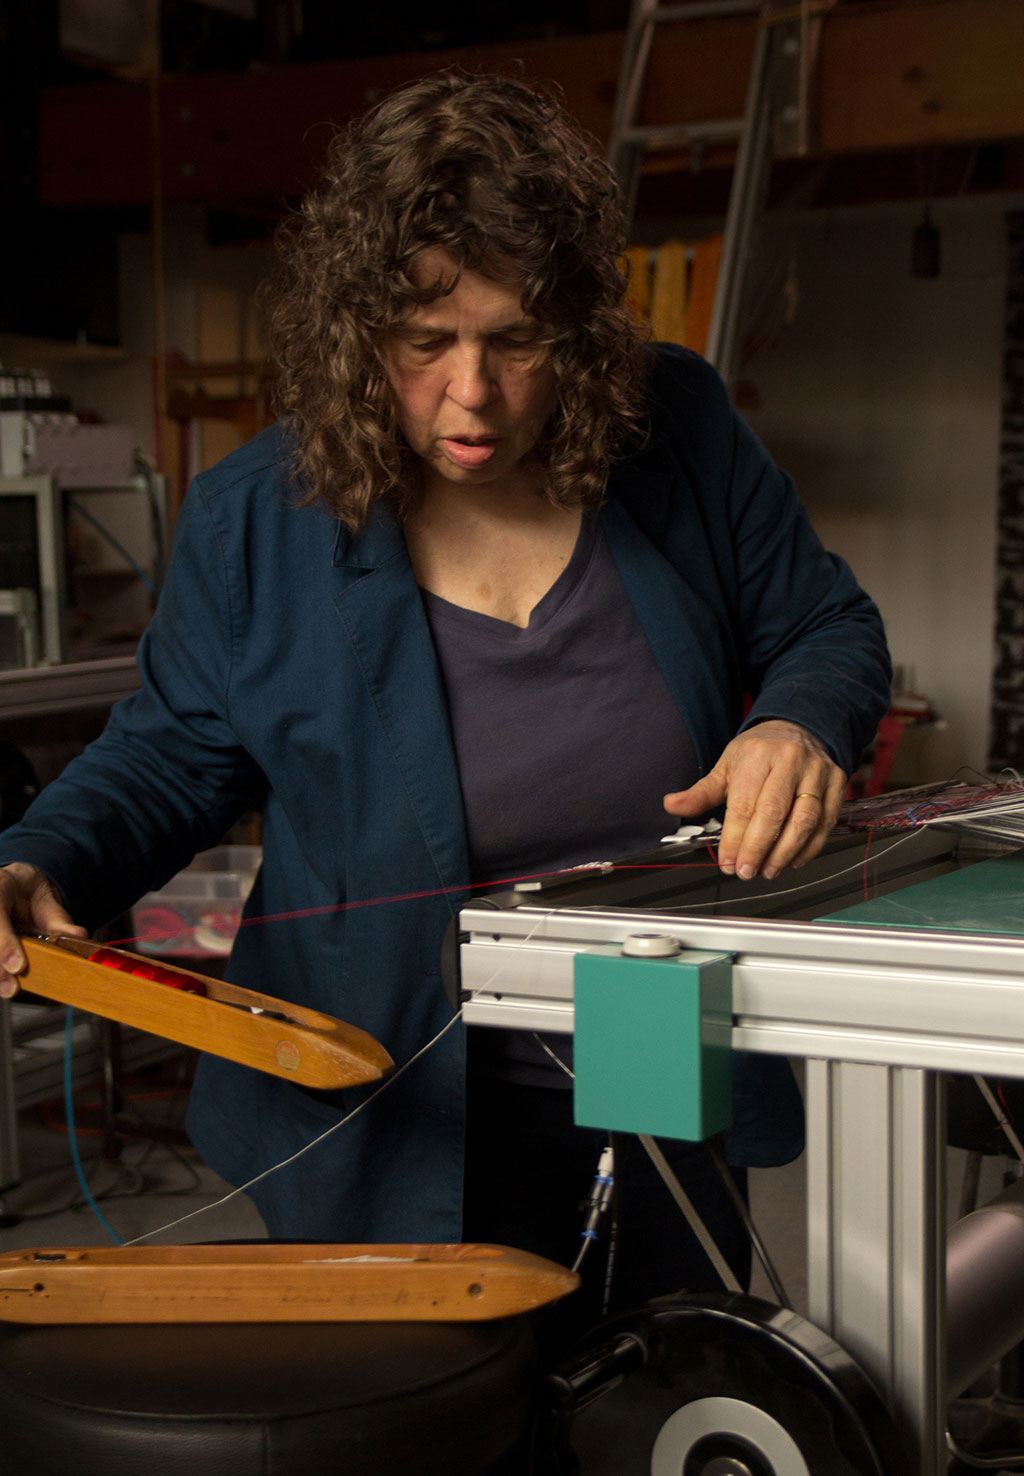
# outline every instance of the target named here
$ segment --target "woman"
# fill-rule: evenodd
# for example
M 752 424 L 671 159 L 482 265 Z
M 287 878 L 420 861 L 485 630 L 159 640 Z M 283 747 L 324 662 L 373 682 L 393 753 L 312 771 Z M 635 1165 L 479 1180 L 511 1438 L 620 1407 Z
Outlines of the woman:
M 573 1130 L 564 1068 L 532 1037 L 472 1040 L 467 1222 L 462 1224 L 466 1039 L 451 1023 L 438 976 L 441 934 L 471 886 L 653 844 L 666 821 L 727 805 L 719 852 L 722 870 L 769 876 L 816 854 L 834 820 L 848 771 L 888 702 L 888 664 L 878 613 L 843 564 L 820 548 L 787 481 L 732 410 L 714 373 L 682 349 L 644 349 L 622 303 L 622 226 L 612 176 L 554 103 L 516 81 L 442 74 L 402 90 L 334 139 L 321 184 L 282 235 L 283 278 L 273 299 L 273 338 L 282 373 L 281 423 L 198 479 L 181 511 L 169 578 L 139 654 L 143 689 L 116 708 L 106 731 L 2 838 L 0 895 L 16 928 L 93 927 L 172 875 L 250 806 L 263 808 L 263 868 L 231 961 L 232 979 L 330 1012 L 368 1030 L 411 1067 L 340 1131 L 251 1189 L 272 1235 L 357 1241 L 501 1239 L 572 1260 L 596 1145 Z M 366 1096 L 358 1090 L 327 1099 L 204 1057 L 190 1104 L 190 1132 L 211 1165 L 238 1184 L 291 1157 Z M 626 1299 L 707 1278 L 644 1177 L 624 1192 L 621 1280 Z M 738 1078 L 734 1162 L 779 1162 L 799 1149 L 785 1081 L 763 1060 Z M 696 1196 L 740 1260 L 743 1241 L 701 1149 L 672 1150 Z M 20 950 L 2 931 L 0 989 L 15 989 Z

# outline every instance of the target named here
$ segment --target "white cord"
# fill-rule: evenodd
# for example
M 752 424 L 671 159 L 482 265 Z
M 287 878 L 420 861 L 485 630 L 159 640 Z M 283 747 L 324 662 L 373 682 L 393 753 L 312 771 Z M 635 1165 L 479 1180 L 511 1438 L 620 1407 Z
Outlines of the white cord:
M 639 1134 L 638 1138 L 711 1262 L 727 1290 L 737 1292 L 744 1290 L 725 1260 L 692 1202 L 684 1191 L 667 1160 L 652 1137 L 645 1134 Z
M 547 1054 L 552 1060 L 571 1080 L 575 1081 L 575 1073 L 542 1038 L 537 1032 L 533 1032 L 533 1039 Z
M 134 1245 L 172 1229 L 198 1216 L 227 1203 L 279 1170 L 288 1166 L 351 1121 L 408 1070 L 448 1032 L 462 1016 L 461 1007 L 439 1032 L 407 1061 L 383 1081 L 380 1086 L 343 1118 L 287 1158 L 268 1168 L 222 1197 L 165 1225 L 122 1243 L 127 1246 Z
M 588 1213 L 582 1232 L 582 1242 L 577 1256 L 571 1268 L 573 1272 L 578 1272 L 590 1245 L 598 1239 L 598 1226 L 609 1207 L 614 1189 L 615 1155 L 613 1145 L 609 1142 L 601 1151 L 588 1204 Z
M 274 1173 L 290 1165 L 346 1125 L 373 1102 L 443 1038 L 463 1016 L 461 1006 L 440 1031 L 401 1066 L 394 1071 L 368 1096 L 349 1113 L 287 1158 L 269 1167 L 245 1183 L 236 1187 L 220 1198 L 170 1222 L 122 1243 L 126 1246 L 134 1245 L 171 1230 L 231 1201 Z M 478 988 L 477 993 L 490 989 L 509 965 L 510 959 L 504 959 L 489 979 Z M 541 915 L 523 942 L 529 942 L 550 913 L 550 910 Z

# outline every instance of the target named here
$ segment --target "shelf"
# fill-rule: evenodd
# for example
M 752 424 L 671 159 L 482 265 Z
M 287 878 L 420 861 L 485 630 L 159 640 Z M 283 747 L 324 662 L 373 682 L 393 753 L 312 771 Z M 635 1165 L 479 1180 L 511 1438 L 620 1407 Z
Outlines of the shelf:
M 0 719 L 59 713 L 72 710 L 110 706 L 141 686 L 133 654 L 52 666 L 0 671 Z
M 14 1003 L 13 1007 L 11 1067 L 17 1110 L 37 1105 L 64 1092 L 65 1009 Z M 72 1050 L 73 1076 L 76 1086 L 98 1076 L 103 1068 L 103 1056 L 94 1026 L 94 1017 L 80 1012 L 72 1028 Z M 181 1049 L 166 1040 L 130 1027 L 121 1027 L 121 1067 L 126 1070 L 136 1069 L 162 1059 Z
M 21 1181 L 21 1158 L 19 1148 L 19 1112 L 65 1094 L 65 1007 L 17 1001 L 0 1001 L 0 1134 L 0 1193 Z M 76 1091 L 85 1082 L 102 1077 L 106 1064 L 103 1043 L 96 1029 L 97 1018 L 80 1011 L 72 1025 L 72 1077 Z M 131 1027 L 121 1026 L 119 1048 L 119 1070 L 136 1070 L 170 1057 L 182 1049 L 167 1040 Z
M 9 367 L 34 367 L 57 363 L 75 362 L 80 363 L 114 363 L 127 361 L 131 355 L 123 347 L 52 339 L 38 336 L 0 332 L 0 362 Z

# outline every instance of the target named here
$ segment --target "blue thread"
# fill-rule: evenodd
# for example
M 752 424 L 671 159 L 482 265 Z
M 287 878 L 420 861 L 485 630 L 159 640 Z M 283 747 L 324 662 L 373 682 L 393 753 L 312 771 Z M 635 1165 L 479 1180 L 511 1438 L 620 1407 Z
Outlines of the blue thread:
M 93 1195 L 84 1173 L 79 1151 L 74 1119 L 72 1057 L 73 1008 L 69 1006 L 66 1010 L 65 1031 L 64 1075 L 65 1116 L 71 1156 L 79 1185 L 87 1203 L 115 1245 L 123 1245 L 124 1241 L 107 1221 Z

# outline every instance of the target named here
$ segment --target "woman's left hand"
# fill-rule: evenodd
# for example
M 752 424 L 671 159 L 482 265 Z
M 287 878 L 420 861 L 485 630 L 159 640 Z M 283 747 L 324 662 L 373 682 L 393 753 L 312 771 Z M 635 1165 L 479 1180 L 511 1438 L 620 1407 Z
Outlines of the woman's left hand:
M 664 796 L 665 810 L 681 818 L 696 817 L 727 803 L 718 849 L 720 870 L 748 880 L 759 874 L 770 880 L 785 866 L 800 867 L 818 854 L 835 823 L 845 793 L 846 777 L 814 736 L 795 724 L 772 718 L 741 733 L 728 744 L 712 771 L 687 790 Z

